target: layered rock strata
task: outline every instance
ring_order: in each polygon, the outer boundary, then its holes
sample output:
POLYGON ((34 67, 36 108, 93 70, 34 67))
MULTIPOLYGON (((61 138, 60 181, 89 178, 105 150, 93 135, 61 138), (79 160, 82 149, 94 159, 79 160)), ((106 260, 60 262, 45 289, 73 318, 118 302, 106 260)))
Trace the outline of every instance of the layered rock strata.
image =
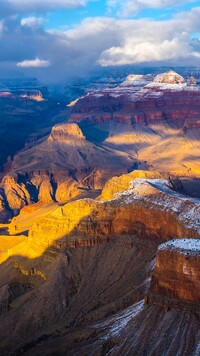
POLYGON ((90 199, 77 200, 76 202, 69 203, 59 208, 50 215, 34 224, 30 230, 29 235, 32 239, 41 237, 44 242, 44 237, 49 244, 57 239, 62 238, 63 243, 68 236, 78 236, 78 238, 98 237, 113 236, 124 234, 135 234, 141 237, 148 237, 166 240, 176 237, 200 237, 200 223, 197 218, 200 213, 200 206, 198 200, 186 197, 171 190, 168 186, 169 182, 164 180, 137 179, 131 183, 129 190, 116 195, 114 199, 107 201, 97 201, 90 199))
POLYGON ((86 96, 77 101, 72 111, 70 121, 75 122, 86 121, 92 125, 105 123, 111 120, 120 123, 125 123, 130 125, 135 124, 142 124, 149 125, 153 123, 160 122, 164 123, 168 121, 180 126, 187 119, 198 118, 200 110, 199 101, 200 91, 198 87, 193 84, 194 80, 190 80, 188 86, 182 76, 173 71, 157 75, 151 82, 147 76, 128 76, 126 81, 119 86, 113 89, 109 89, 96 92, 91 92, 86 96))
POLYGON ((183 308, 200 313, 200 268, 199 270, 200 262, 200 239, 181 239, 179 240, 173 240, 159 246, 156 259, 156 265, 152 277, 150 289, 146 297, 146 301, 148 305, 157 304, 169 308, 174 307, 183 308))

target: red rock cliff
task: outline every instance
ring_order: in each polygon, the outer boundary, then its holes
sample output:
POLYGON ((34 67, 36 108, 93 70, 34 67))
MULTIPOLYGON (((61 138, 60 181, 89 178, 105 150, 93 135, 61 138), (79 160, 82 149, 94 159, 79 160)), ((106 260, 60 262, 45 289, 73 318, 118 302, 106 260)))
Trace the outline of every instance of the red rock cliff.
POLYGON ((173 240, 161 245, 158 250, 156 261, 156 266, 152 276, 151 286, 148 294, 146 300, 148 304, 158 304, 170 307, 173 306, 182 306, 187 307, 190 309, 195 309, 200 313, 200 268, 199 270, 200 262, 200 239, 181 239, 179 240, 173 240))

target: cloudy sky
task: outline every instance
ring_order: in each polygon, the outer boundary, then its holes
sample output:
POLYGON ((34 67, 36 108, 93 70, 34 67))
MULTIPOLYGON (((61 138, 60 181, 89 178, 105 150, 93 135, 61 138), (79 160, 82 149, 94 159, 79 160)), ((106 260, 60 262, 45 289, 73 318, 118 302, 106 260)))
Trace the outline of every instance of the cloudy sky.
POLYGON ((117 66, 129 64, 140 66, 159 65, 177 66, 190 65, 200 66, 200 1, 192 0, 64 0, 0 0, 0 77, 19 74, 35 76, 43 79, 52 80, 66 78, 73 74, 87 73, 88 70, 97 66, 117 66))

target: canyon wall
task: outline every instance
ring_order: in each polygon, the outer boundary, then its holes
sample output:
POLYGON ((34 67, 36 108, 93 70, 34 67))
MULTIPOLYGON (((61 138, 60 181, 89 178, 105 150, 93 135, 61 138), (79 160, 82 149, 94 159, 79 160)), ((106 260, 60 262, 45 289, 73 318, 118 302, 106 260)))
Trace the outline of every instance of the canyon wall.
POLYGON ((34 224, 30 230, 29 235, 32 238, 45 237, 49 242, 59 239, 63 239, 63 243, 68 236, 78 236, 78 239, 93 237, 117 236, 121 234, 135 234, 140 237, 147 237, 168 240, 177 237, 200 237, 200 226, 196 217, 199 213, 199 205, 191 198, 185 198, 182 195, 172 191, 168 186, 168 182, 164 180, 144 179, 136 179, 131 182, 129 189, 108 201, 98 201, 90 199, 84 199, 66 204, 47 217, 34 224), (190 214, 194 210, 195 214, 190 214))
POLYGON ((187 309, 196 312, 200 313, 200 298, 199 300, 200 292, 200 272, 199 268, 200 258, 200 239, 185 239, 173 240, 159 246, 156 259, 156 266, 153 272, 149 291, 146 297, 146 301, 148 305, 156 304, 169 308, 175 307, 187 309))

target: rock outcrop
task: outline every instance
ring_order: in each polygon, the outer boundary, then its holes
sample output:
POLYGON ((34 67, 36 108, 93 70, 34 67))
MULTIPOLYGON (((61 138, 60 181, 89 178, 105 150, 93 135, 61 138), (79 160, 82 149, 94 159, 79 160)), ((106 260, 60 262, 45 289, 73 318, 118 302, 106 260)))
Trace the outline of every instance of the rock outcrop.
POLYGON ((117 193, 120 193, 128 189, 132 180, 139 178, 144 178, 142 179, 148 178, 153 179, 158 178, 162 178, 162 174, 158 172, 137 170, 132 172, 128 174, 124 174, 118 177, 114 177, 107 181, 104 187, 103 188, 101 195, 99 199, 104 200, 109 200, 113 198, 114 198, 117 193))
POLYGON ((85 140, 85 138, 81 130, 77 124, 73 123, 69 124, 59 124, 57 125, 52 128, 50 136, 49 136, 47 141, 50 142, 56 141, 57 142, 62 144, 63 143, 76 144, 76 141, 74 140, 85 140))
POLYGON ((200 262, 200 239, 181 239, 179 240, 173 240, 159 246, 156 259, 156 266, 152 275, 151 286, 146 298, 146 302, 149 304, 157 304, 169 308, 175 307, 188 309, 200 313, 200 282, 199 284, 200 276, 199 264, 200 262))
POLYGON ((7 203, 9 207, 9 209, 15 213, 18 213, 22 207, 31 203, 31 197, 28 190, 27 189, 25 184, 23 183, 20 184, 15 177, 11 176, 5 176, 2 181, 2 184, 7 203))
POLYGON ((159 74, 155 77, 154 82, 158 83, 171 84, 181 84, 185 83, 185 81, 183 77, 175 72, 176 71, 170 70, 169 72, 165 73, 159 74))
POLYGON ((199 355, 200 275, 199 269, 200 247, 200 199, 184 195, 184 187, 176 177, 171 176, 172 172, 183 171, 192 176, 199 170, 199 135, 200 91, 191 78, 187 84, 177 73, 171 71, 154 78, 131 75, 117 88, 90 93, 70 105, 72 112, 70 122, 53 126, 51 132, 37 142, 33 142, 8 162, 7 173, 2 180, 0 190, 0 218, 5 222, 14 214, 20 213, 8 226, 9 235, 1 236, 0 255, 0 354, 11 354, 40 355, 50 354, 89 355, 170 355, 199 355), (82 191, 87 198, 74 200, 82 191), (177 238, 159 246, 154 270, 156 252, 159 244, 177 238), (102 188, 107 180, 105 187, 92 196, 91 192, 102 188))

